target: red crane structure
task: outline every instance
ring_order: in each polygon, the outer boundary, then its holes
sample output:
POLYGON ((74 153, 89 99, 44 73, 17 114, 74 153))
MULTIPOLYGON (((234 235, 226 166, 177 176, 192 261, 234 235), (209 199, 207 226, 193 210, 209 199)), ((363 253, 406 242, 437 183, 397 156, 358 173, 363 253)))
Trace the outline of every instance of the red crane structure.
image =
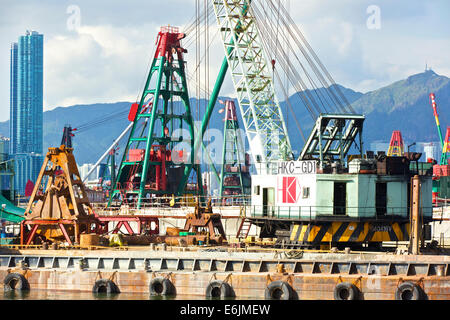
POLYGON ((401 133, 399 130, 394 130, 392 134, 388 151, 387 156, 403 156, 404 150, 404 144, 401 133))

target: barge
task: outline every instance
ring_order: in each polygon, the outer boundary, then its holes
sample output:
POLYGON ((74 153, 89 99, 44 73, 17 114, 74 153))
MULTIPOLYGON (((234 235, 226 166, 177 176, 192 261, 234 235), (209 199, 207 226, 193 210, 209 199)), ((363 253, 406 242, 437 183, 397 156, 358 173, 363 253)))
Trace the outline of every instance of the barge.
POLYGON ((15 253, 2 252, 0 259, 0 276, 5 290, 61 290, 104 293, 136 292, 173 298, 177 296, 193 296, 209 298, 308 300, 395 300, 446 300, 450 299, 450 257, 438 255, 402 255, 361 252, 303 252, 292 260, 292 250, 255 250, 245 252, 235 249, 214 247, 201 249, 170 247, 161 245, 124 251, 108 250, 20 250, 15 253))

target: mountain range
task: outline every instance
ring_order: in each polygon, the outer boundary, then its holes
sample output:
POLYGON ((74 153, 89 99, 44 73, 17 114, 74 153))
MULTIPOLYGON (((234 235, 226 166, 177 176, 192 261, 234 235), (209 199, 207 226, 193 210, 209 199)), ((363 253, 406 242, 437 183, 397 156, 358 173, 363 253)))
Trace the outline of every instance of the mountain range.
MULTIPOLYGON (((434 92, 443 133, 445 135, 446 126, 450 124, 450 78, 437 74, 430 69, 422 73, 416 74, 376 90, 363 93, 338 85, 341 90, 356 112, 364 114, 366 118, 363 131, 364 149, 369 149, 370 143, 377 141, 389 142, 393 130, 400 130, 405 141, 413 142, 439 141, 435 120, 429 99, 429 93, 434 92)), ((129 123, 127 117, 131 102, 118 102, 114 103, 102 103, 64 107, 58 107, 52 110, 44 112, 44 151, 51 146, 59 146, 61 139, 64 125, 69 124, 74 128, 83 128, 73 139, 74 152, 78 164, 93 163, 99 158, 129 123)), ((306 138, 314 123, 298 94, 294 94, 289 99, 306 138)), ((303 145, 303 141, 300 137, 296 124, 292 119, 292 114, 286 109, 286 102, 282 100, 280 104, 285 116, 292 147, 298 154, 303 145)), ((218 103, 209 124, 210 128, 223 129, 223 114, 216 112, 224 106, 218 103)), ((203 107, 197 108, 196 105, 204 106, 205 101, 190 100, 194 119, 199 119, 196 110, 204 110, 203 107)), ((0 135, 9 136, 9 121, 0 122, 0 135)), ((121 142, 121 151, 125 143, 121 142)))

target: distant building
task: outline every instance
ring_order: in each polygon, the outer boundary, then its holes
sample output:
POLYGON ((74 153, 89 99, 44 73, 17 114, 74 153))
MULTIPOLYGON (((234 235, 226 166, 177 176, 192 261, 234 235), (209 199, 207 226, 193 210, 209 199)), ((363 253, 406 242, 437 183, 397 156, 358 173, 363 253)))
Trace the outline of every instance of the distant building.
POLYGON ((209 196, 218 196, 219 194, 219 184, 217 179, 212 171, 205 171, 207 172, 202 172, 202 178, 203 184, 208 186, 208 190, 207 191, 209 196))
MULTIPOLYGON (((86 182, 97 183, 101 175, 103 174, 104 170, 106 170, 104 177, 106 179, 110 179, 109 172, 108 168, 107 168, 106 164, 100 164, 89 176, 86 182)), ((85 179, 88 173, 94 166, 94 164, 89 163, 79 166, 78 169, 82 180, 84 180, 85 179)))
POLYGON ((25 36, 19 36, 19 42, 11 45, 11 59, 10 118, 11 153, 43 153, 43 35, 33 31, 27 31, 25 36))
POLYGON ((11 45, 10 73, 10 134, 11 138, 9 147, 11 156, 16 159, 15 163, 16 173, 15 186, 20 193, 24 193, 24 187, 28 180, 35 181, 37 177, 42 164, 43 140, 43 35, 35 31, 26 31, 25 35, 19 37, 18 42, 11 45), (39 163, 36 162, 41 159, 39 163))
POLYGON ((17 150, 16 151, 17 143, 17 119, 18 115, 17 106, 17 101, 18 79, 18 43, 12 43, 10 52, 11 56, 10 61, 10 136, 14 139, 15 143, 10 143, 10 154, 15 154, 17 150))
POLYGON ((417 145, 417 149, 416 147, 417 152, 422 152, 422 156, 420 160, 421 161, 425 161, 429 158, 435 159, 439 164, 442 151, 442 146, 441 148, 440 142, 418 142, 417 145))
MULTIPOLYGON (((2 136, 0 136, 0 163, 9 160, 9 156, 10 140, 9 138, 2 136)), ((0 175, 0 190, 5 190, 10 188, 10 177, 6 175, 0 175)), ((4 170, 2 169, 0 168, 0 170, 4 170)))
POLYGON ((18 194, 24 195, 25 191, 25 187, 29 179, 34 183, 36 182, 38 176, 43 163, 43 158, 42 154, 28 153, 17 153, 12 156, 15 162, 15 177, 14 181, 15 189, 20 193, 18 194))
POLYGON ((10 143, 10 139, 6 137, 0 135, 0 162, 8 160, 10 143))

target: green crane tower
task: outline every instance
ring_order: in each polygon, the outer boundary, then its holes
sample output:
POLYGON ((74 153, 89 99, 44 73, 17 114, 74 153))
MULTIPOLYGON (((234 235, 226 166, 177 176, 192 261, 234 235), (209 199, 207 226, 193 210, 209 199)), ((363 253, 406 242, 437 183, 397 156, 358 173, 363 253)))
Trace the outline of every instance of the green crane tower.
POLYGON ((194 162, 194 127, 189 100, 183 55, 187 51, 181 47, 181 40, 186 36, 174 27, 162 27, 157 37, 157 47, 140 101, 132 105, 128 118, 133 124, 109 200, 108 206, 112 205, 112 200, 118 196, 124 202, 140 208, 143 202, 150 202, 157 197, 169 197, 173 195, 177 196, 188 193, 203 195, 200 166, 194 162), (189 188, 188 184, 193 179, 195 179, 189 188))
POLYGON ((225 100, 224 134, 224 138, 222 158, 222 165, 220 179, 220 195, 224 202, 226 199, 237 200, 239 201, 244 199, 243 196, 250 195, 250 187, 251 187, 249 171, 249 160, 245 152, 241 133, 239 127, 234 101, 230 100, 225 100))

